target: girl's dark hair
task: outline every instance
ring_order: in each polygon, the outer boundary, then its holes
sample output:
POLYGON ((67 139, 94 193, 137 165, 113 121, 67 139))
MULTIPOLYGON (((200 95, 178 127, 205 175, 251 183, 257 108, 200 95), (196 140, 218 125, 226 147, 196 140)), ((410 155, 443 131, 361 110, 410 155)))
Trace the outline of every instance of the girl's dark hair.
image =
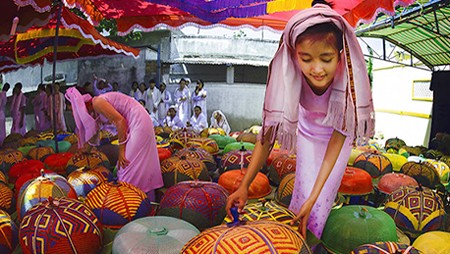
POLYGON ((311 5, 311 6, 315 6, 317 4, 321 4, 328 5, 331 9, 334 5, 335 4, 326 1, 324 0, 313 0, 312 4, 311 5))
POLYGON ((343 48, 343 34, 341 30, 334 24, 330 22, 325 22, 327 23, 322 23, 314 25, 306 29, 303 33, 298 36, 296 40, 296 44, 302 40, 307 38, 313 42, 321 41, 323 40, 327 42, 331 45, 335 45, 339 53, 343 48))
POLYGON ((3 86, 2 90, 5 91, 9 89, 10 89, 10 85, 7 81, 3 86))

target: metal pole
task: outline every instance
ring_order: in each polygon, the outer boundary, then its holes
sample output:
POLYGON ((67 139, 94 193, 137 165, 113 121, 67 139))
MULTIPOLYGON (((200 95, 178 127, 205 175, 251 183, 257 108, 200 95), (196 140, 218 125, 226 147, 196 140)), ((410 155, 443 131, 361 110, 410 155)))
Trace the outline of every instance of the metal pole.
POLYGON ((56 2, 57 14, 57 21, 55 31, 54 45, 53 56, 52 82, 52 108, 53 124, 53 128, 56 153, 60 152, 59 151, 57 137, 56 116, 56 105, 55 96, 56 92, 55 90, 56 70, 57 52, 58 48, 59 30, 60 25, 61 23, 62 5, 62 1, 60 0, 55 0, 56 2))
POLYGON ((157 53, 157 72, 156 81, 156 85, 159 89, 160 85, 161 73, 161 44, 158 44, 157 53))

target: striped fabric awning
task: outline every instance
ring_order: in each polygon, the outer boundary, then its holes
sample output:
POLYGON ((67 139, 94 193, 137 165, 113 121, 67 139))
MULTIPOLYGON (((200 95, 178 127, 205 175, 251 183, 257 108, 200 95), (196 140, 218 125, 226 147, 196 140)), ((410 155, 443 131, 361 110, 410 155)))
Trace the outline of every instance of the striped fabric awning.
POLYGON ((432 1, 427 5, 415 8, 410 13, 404 14, 392 28, 390 19, 377 23, 369 27, 359 30, 356 34, 360 37, 367 37, 382 38, 402 48, 410 53, 424 64, 431 69, 438 66, 450 65, 450 7, 447 1, 437 1, 432 1))

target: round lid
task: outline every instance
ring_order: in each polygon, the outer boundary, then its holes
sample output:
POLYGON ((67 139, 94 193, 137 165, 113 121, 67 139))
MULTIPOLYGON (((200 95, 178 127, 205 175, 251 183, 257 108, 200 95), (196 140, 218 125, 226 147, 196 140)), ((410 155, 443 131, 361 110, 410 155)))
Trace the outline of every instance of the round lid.
POLYGON ((336 253, 349 253, 355 248, 363 244, 381 241, 391 241, 398 242, 398 237, 396 231, 396 226, 394 221, 389 215, 382 211, 369 206, 349 205, 341 208, 332 210, 329 216, 324 229, 322 237, 322 240, 326 248, 336 253))
POLYGON ((187 242, 200 233, 198 229, 191 224, 183 220, 172 217, 160 216, 153 216, 135 220, 127 224, 119 230, 115 237, 113 244, 112 253, 122 254, 129 253, 180 253, 181 249, 187 242))

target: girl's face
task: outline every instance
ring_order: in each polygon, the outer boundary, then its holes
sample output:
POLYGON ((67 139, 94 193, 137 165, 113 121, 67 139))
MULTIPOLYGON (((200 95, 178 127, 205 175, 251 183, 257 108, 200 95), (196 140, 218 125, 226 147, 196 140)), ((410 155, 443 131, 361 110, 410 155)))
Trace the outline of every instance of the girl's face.
POLYGON ((200 115, 201 111, 202 110, 197 107, 195 107, 194 110, 195 116, 198 117, 200 115))
POLYGON ((323 94, 331 84, 335 76, 339 60, 339 53, 335 45, 330 45, 330 43, 325 41, 312 41, 305 37, 296 44, 296 54, 299 65, 308 83, 314 92, 319 95, 323 94))

